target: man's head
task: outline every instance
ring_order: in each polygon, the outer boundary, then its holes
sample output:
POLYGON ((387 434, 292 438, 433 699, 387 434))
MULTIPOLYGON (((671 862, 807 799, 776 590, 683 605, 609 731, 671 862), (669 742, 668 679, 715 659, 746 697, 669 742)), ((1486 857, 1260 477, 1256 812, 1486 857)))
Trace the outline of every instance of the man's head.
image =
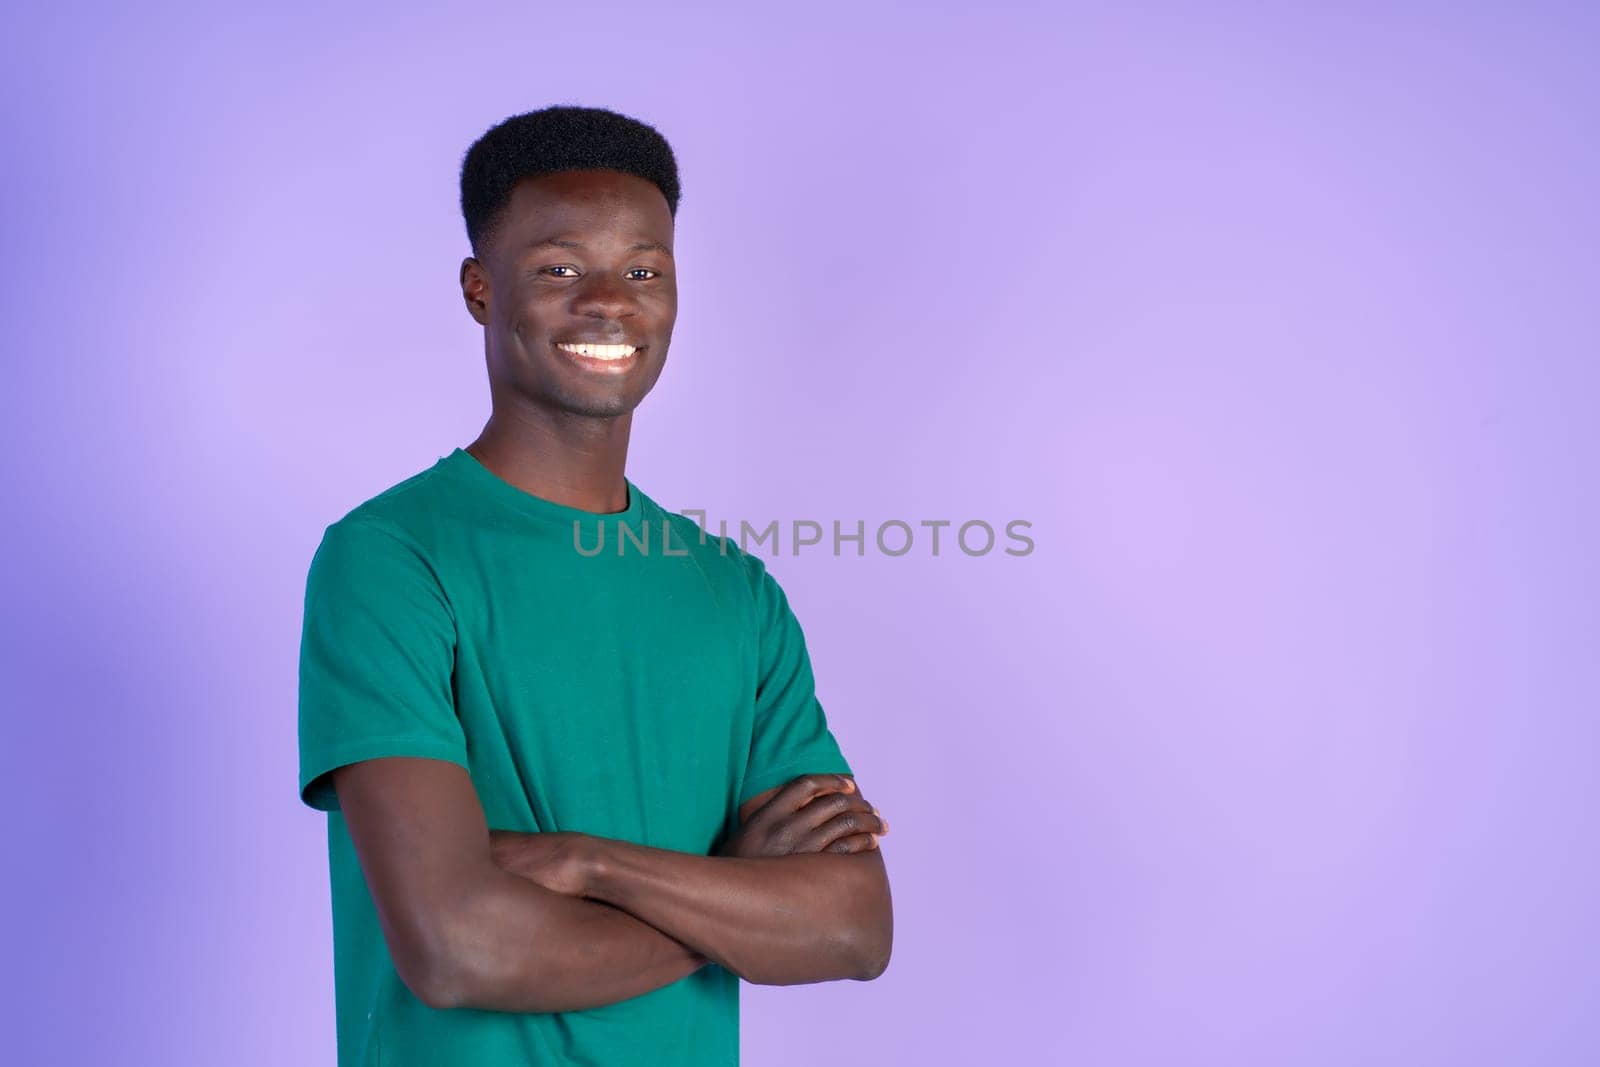
POLYGON ((655 384, 664 363, 677 311, 677 284, 672 249, 679 188, 675 157, 662 135, 641 122, 605 109, 557 106, 509 118, 488 131, 466 152, 461 169, 461 206, 473 255, 462 263, 460 281, 470 314, 485 327, 486 351, 494 400, 590 417, 608 417, 629 414, 655 384), (613 360, 618 348, 576 353, 561 346, 584 343, 632 345, 634 353, 613 360))

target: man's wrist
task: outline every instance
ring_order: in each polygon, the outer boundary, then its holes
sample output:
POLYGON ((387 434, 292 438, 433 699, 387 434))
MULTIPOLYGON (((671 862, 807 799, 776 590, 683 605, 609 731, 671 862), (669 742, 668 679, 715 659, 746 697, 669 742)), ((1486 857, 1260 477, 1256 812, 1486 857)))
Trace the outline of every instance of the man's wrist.
POLYGON ((628 840, 596 837, 590 840, 584 852, 582 878, 584 896, 628 910, 640 879, 650 868, 652 857, 659 852, 667 851, 637 844, 628 840))
POLYGON ((604 901, 614 866, 613 850, 624 843, 614 839, 590 835, 585 835, 584 848, 579 851, 578 867, 583 897, 604 901))

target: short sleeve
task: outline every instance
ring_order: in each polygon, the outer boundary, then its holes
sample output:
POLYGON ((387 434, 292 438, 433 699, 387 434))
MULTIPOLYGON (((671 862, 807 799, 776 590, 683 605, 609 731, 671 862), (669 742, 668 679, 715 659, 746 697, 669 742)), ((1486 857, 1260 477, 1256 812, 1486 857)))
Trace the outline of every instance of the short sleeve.
POLYGON ((790 608, 785 593, 758 557, 744 556, 754 595, 759 629, 758 675, 752 746, 738 804, 743 805, 750 798, 801 775, 816 773, 853 774, 828 726, 825 713, 816 695, 813 673, 801 626, 790 608))
POLYGON ((320 811, 337 811, 339 804, 328 771, 366 759, 394 756, 437 758, 468 766, 465 737, 451 697, 456 634, 452 611, 434 572, 410 540, 375 521, 347 517, 327 528, 307 573, 299 667, 299 780, 301 801, 320 811))

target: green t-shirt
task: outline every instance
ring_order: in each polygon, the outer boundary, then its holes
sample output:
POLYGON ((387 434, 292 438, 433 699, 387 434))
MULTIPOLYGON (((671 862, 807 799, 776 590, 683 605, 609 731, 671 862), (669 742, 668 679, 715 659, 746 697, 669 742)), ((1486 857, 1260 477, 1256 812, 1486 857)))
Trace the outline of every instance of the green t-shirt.
POLYGON ((363 503, 327 528, 309 568, 300 659, 299 739, 301 799, 328 815, 340 1067, 559 1064, 721 1065, 738 1063, 738 976, 714 964, 644 995, 589 1010, 542 1014, 430 1008, 410 993, 395 971, 328 772, 353 762, 387 756, 429 757, 457 763, 469 771, 492 830, 581 832, 703 855, 734 825, 744 800, 803 773, 850 773, 817 699, 803 635, 780 587, 760 559, 656 504, 629 481, 627 511, 602 516, 547 501, 517 489, 459 447, 432 466, 363 503))

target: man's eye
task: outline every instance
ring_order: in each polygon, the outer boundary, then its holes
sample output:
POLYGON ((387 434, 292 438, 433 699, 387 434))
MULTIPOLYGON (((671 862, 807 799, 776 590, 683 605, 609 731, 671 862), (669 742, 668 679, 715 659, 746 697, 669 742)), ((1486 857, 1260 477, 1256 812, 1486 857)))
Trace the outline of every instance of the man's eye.
MULTIPOLYGON (((653 277, 660 273, 648 268, 635 268, 627 272, 630 275, 634 275, 645 274, 653 277)), ((575 272, 575 269, 569 266, 561 265, 548 267, 542 269, 546 272, 564 271, 575 272)), ((570 277, 574 275, 568 274, 555 275, 559 277, 570 277)), ((638 278, 635 280, 649 280, 649 278, 638 278)))

